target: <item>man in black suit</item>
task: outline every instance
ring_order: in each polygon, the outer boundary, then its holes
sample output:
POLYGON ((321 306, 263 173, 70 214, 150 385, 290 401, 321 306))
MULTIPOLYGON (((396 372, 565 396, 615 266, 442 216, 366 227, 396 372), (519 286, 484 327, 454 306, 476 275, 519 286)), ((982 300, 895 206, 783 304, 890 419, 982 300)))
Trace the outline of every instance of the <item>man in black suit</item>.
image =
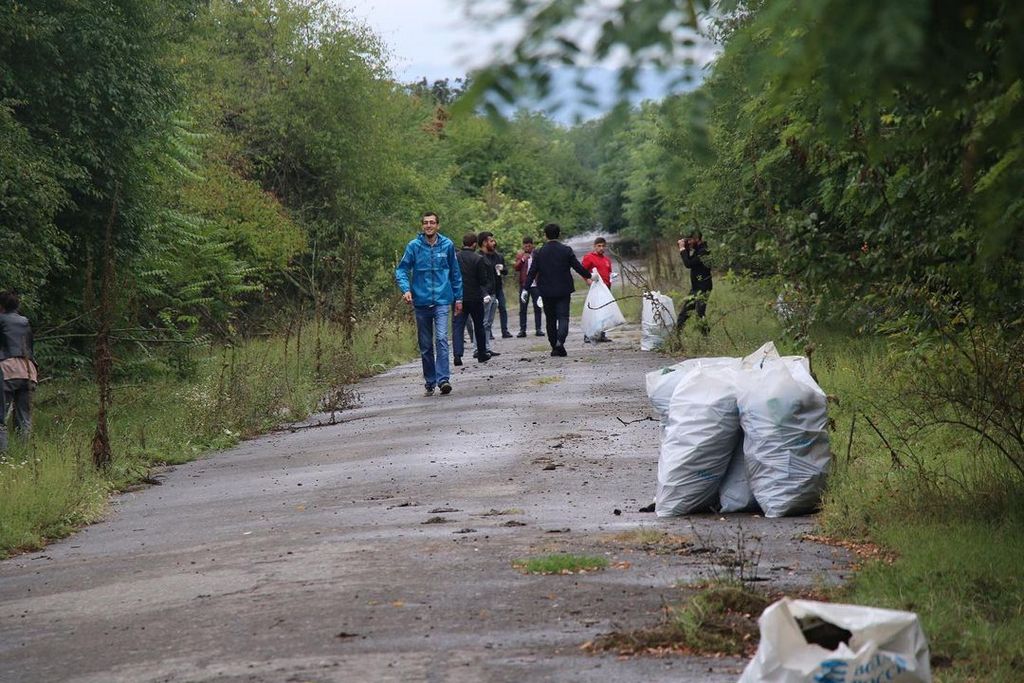
POLYGON ((543 247, 536 251, 526 279, 527 282, 536 282, 544 304, 543 308, 546 321, 547 336, 552 348, 551 356, 567 356, 564 346, 568 331, 571 293, 575 290, 571 270, 575 270, 590 285, 590 274, 581 264, 570 247, 559 242, 560 226, 553 223, 544 226, 544 233, 547 241, 543 247))

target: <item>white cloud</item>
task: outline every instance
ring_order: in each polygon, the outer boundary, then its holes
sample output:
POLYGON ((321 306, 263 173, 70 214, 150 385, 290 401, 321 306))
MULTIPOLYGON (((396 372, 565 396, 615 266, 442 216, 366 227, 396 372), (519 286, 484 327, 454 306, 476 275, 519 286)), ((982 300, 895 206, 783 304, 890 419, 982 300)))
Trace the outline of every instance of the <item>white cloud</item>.
POLYGON ((393 54, 392 66, 399 80, 410 81, 425 77, 430 80, 463 76, 470 70, 483 66, 494 56, 497 45, 515 36, 515 28, 509 24, 490 29, 470 21, 463 12, 463 0, 335 0, 339 6, 351 11, 356 19, 364 22, 380 36, 393 54))

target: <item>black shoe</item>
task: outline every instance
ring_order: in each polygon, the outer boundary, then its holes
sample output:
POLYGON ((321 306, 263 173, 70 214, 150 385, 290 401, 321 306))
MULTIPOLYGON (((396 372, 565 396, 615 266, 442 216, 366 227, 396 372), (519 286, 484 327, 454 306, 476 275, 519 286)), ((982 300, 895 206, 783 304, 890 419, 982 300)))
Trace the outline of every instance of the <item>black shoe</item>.
POLYGON ((461 356, 455 356, 453 360, 453 364, 456 366, 462 366, 463 364, 461 356))
POLYGON ((485 354, 477 357, 479 363, 484 363, 488 362, 488 361, 493 354, 487 353, 485 354))
POLYGON ((447 381, 443 381, 439 383, 438 387, 442 395, 446 395, 452 392, 452 388, 451 384, 447 381))
POLYGON ((553 350, 554 355, 561 357, 567 357, 567 352, 563 345, 558 345, 553 350))
POLYGON ((429 387, 425 389, 424 395, 425 397, 429 397, 434 395, 434 389, 433 387, 429 387))
POLYGON ((538 330, 535 336, 541 337, 545 336, 545 332, 538 330))
POLYGON ((502 338, 512 338, 513 336, 510 332, 506 331, 505 330, 502 334, 502 338))
POLYGON ((516 337, 521 338, 523 338, 527 336, 525 331, 520 331, 516 336, 516 337))
POLYGON ((501 355, 499 352, 489 351, 487 353, 489 358, 490 357, 495 357, 501 355))

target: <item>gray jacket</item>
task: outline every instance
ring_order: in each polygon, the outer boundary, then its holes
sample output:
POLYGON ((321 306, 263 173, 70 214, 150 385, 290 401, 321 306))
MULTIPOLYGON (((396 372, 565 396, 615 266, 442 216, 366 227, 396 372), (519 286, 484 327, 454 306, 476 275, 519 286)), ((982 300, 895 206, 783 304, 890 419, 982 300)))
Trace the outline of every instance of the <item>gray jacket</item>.
POLYGON ((11 358, 22 357, 33 360, 33 336, 31 326, 27 318, 17 313, 0 313, 0 360, 11 358))

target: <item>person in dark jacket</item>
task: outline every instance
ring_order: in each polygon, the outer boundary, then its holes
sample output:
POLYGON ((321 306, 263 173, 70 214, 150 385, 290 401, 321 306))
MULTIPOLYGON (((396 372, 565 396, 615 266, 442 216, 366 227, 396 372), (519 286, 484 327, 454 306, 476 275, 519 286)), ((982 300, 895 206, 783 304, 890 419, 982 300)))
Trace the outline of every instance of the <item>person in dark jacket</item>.
MULTIPOLYGON (((690 270, 691 290, 677 316, 676 330, 681 332, 690 312, 696 310, 697 316, 703 320, 705 316, 707 303, 712 287, 712 274, 710 269, 703 261, 710 253, 702 237, 702 233, 697 231, 687 238, 679 239, 678 244, 681 258, 685 267, 690 270)), ((707 335, 707 327, 702 325, 701 330, 703 334, 707 335)))
POLYGON ((0 369, 3 379, 2 419, 0 423, 0 451, 7 448, 6 407, 11 406, 13 412, 15 429, 23 439, 27 439, 31 430, 31 409, 32 397, 39 377, 33 354, 33 333, 28 319, 19 313, 20 299, 16 293, 8 291, 0 293, 0 369))
POLYGON ((497 249, 497 243, 492 233, 487 230, 478 234, 477 240, 481 255, 488 261, 494 273, 495 283, 492 301, 485 308, 485 316, 484 323, 487 330, 488 340, 494 340, 494 335, 492 330, 495 313, 499 313, 503 338, 509 338, 513 336, 508 329, 508 318, 503 289, 503 280, 505 273, 505 263, 504 256, 497 249))
POLYGON ((544 302, 543 310, 545 315, 547 336, 552 349, 551 356, 567 356, 564 346, 568 333, 571 294, 575 291, 571 270, 574 270, 590 285, 590 273, 582 265, 571 248, 558 241, 561 227, 553 222, 544 226, 544 233, 547 240, 544 246, 536 251, 525 281, 532 282, 537 281, 540 294, 544 302))
POLYGON ((490 359, 491 355, 487 350, 487 341, 484 320, 484 308, 493 299, 494 283, 494 274, 490 264, 476 249, 477 237, 475 233, 467 233, 462 240, 463 247, 455 255, 461 270, 463 285, 463 310, 453 318, 453 345, 454 365, 461 367, 465 344, 465 332, 467 320, 472 320, 472 325, 476 340, 478 361, 482 363, 490 359))

